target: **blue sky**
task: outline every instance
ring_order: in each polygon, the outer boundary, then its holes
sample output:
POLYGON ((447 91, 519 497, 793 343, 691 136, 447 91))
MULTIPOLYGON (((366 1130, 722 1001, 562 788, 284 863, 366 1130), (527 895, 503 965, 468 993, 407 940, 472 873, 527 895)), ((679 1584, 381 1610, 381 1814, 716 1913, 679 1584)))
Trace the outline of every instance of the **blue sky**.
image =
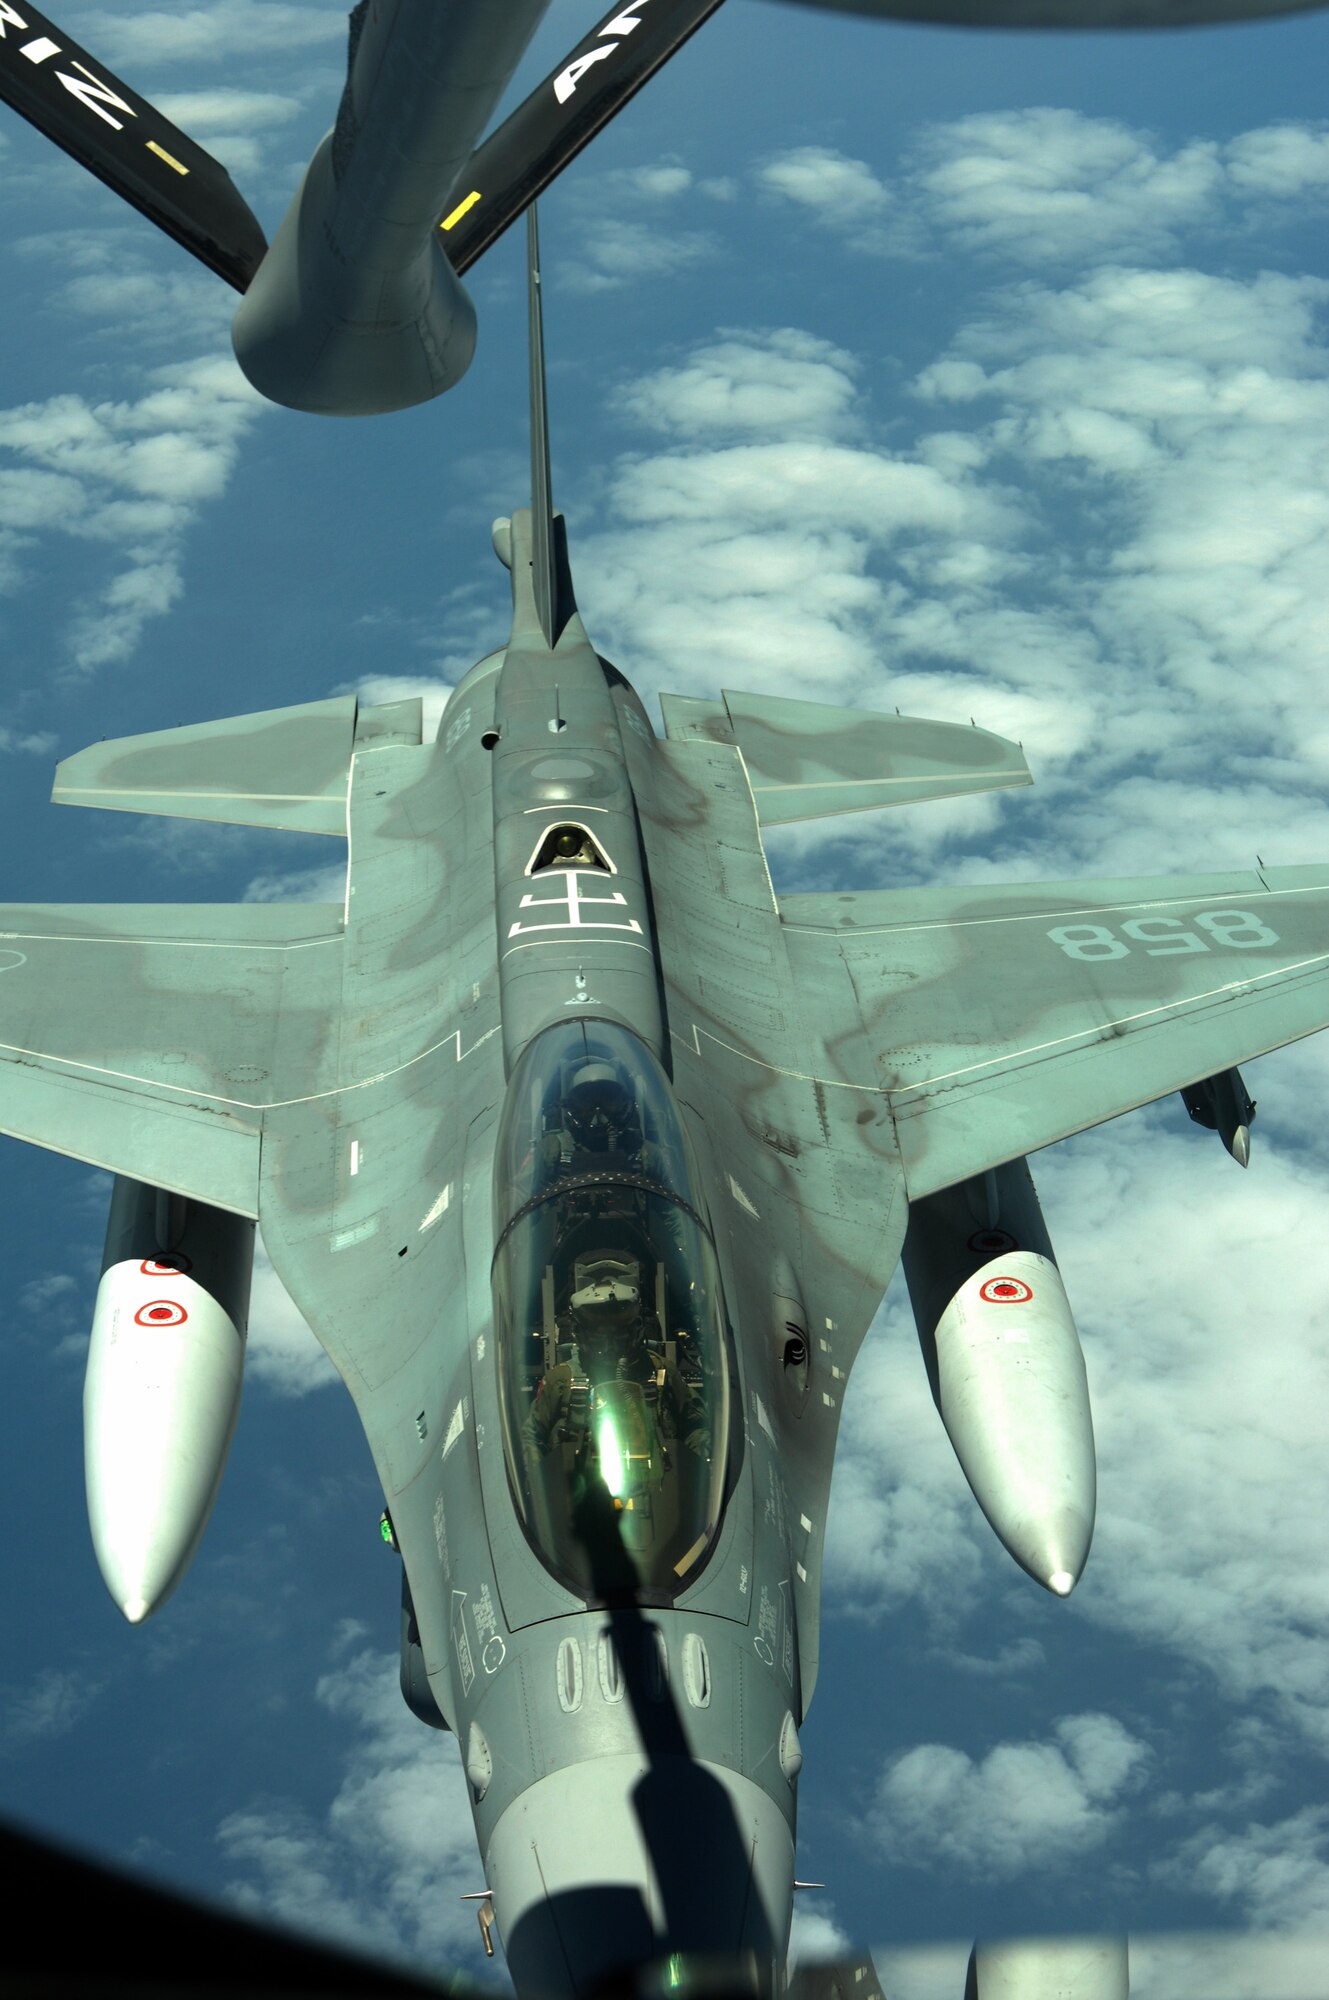
MULTIPOLYGON (((1025 743, 1034 791, 777 834, 772 861, 783 888, 1126 875, 1324 860, 1329 453, 1324 226, 1329 18, 1151 38, 998 36, 898 27, 733 0, 563 180, 542 208, 555 475, 588 628, 646 696, 734 686, 980 722, 1025 743)), ((1048 1599, 1009 1563, 976 1511, 931 1404, 902 1285, 890 1294, 847 1403, 828 1557, 822 1678, 804 1733, 799 1872, 828 1884, 802 1921, 819 1940, 959 1940, 996 1928, 1329 1928, 1329 1466, 1326 1050, 1313 1042, 1253 1065, 1254 1162, 1245 1176, 1173 1100, 1042 1155, 1034 1170, 1087 1353, 1100 1459, 1099 1526, 1087 1574, 1069 1604, 1048 1599)), ((5 896, 17 902, 315 897, 342 855, 334 844, 49 808, 53 761, 90 740, 353 690, 434 694, 506 635, 507 580, 489 550, 489 521, 525 499, 526 426, 520 245, 506 242, 474 273, 481 347, 465 383, 429 409, 352 425, 267 409, 247 391, 228 354, 229 293, 10 116, 0 126, 0 754, 5 896)), ((453 1745, 415 1725, 395 1693, 396 1564, 376 1543, 378 1492, 349 1404, 269 1274, 257 1277, 247 1394, 223 1495, 194 1571, 149 1627, 126 1629, 96 1575, 83 1512, 79 1395, 109 1186, 89 1170, 3 1142, 8 1614, 0 1631, 0 1804, 9 1814, 185 1885, 392 1951, 473 1960, 474 1920, 457 1895, 483 1885, 453 1745)), ((63 23, 224 159, 270 232, 341 88, 344 16, 338 6, 217 0, 185 10, 82 9, 63 23)), ((904 1997, 960 1992, 966 1945, 892 1970, 904 1997)), ((586 27, 586 8, 556 0, 518 85, 532 83, 586 27)), ((1137 1951, 1136 1992, 1177 1990, 1137 1951)))

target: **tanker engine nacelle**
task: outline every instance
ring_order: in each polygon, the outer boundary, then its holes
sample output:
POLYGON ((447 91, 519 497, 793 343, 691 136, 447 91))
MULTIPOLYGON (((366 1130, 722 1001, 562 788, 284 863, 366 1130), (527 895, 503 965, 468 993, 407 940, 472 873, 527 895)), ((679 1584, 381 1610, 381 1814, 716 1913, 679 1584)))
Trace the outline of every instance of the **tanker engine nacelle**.
POLYGON ((1068 1594, 1082 1572, 1092 1538, 1096 1501, 1095 1452, 1085 1367, 1078 1336, 1026 1161, 1021 1159, 912 1204, 902 1260, 935 1402, 966 1477, 985 1515, 1010 1555, 1039 1582, 1059 1596, 1068 1594))
POLYGON ((255 1239, 253 1221, 117 1176, 114 1188, 84 1387, 85 1472, 89 1519, 98 1564, 111 1595, 130 1621, 138 1624, 173 1592, 195 1554, 217 1496, 238 1413, 255 1239))

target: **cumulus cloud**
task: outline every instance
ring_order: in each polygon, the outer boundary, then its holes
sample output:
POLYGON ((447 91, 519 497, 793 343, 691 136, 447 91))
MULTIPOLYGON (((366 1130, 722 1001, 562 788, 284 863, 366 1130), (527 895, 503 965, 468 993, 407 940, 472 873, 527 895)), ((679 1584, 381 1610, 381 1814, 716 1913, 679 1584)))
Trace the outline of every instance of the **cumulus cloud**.
POLYGON ((341 1659, 317 1684, 317 1700, 344 1726, 346 1747, 338 1788, 327 1811, 319 1816, 295 1805, 262 1801, 226 1817, 217 1831, 222 1853, 233 1871, 226 1893, 243 1908, 387 1957, 480 1970, 473 1905, 461 1902, 456 1884, 482 1886, 459 1748, 452 1736, 426 1729, 406 1708, 399 1693, 397 1657, 361 1650, 341 1659))
POLYGON ((795 1897, 787 1963, 791 1969, 800 1964, 812 1965, 828 1963, 845 1958, 853 1943, 837 1921, 829 1899, 805 1895, 795 1897))
POLYGON ((651 428, 679 436, 837 434, 843 430, 855 402, 857 365, 853 357, 829 343, 791 327, 764 333, 741 333, 705 344, 682 364, 633 381, 620 392, 616 404, 624 414, 651 428))
POLYGON ((873 1830, 884 1851, 901 1866, 928 1867, 941 1863, 1006 1878, 1031 1870, 1073 1866, 1082 1854, 1102 1844, 1112 1829, 1116 1810, 1135 1784, 1148 1758, 1147 1748, 1110 1715, 1089 1713, 1064 1717, 1053 1726, 1051 1742, 1002 1743, 977 1760, 946 1744, 923 1744, 894 1759, 880 1779, 873 1816, 873 1830))
POLYGON ((574 290, 593 293, 614 290, 645 280, 670 276, 702 261, 714 251, 711 238, 697 231, 679 231, 669 234, 647 222, 624 216, 605 216, 578 241, 578 256, 559 264, 559 281, 574 290))
POLYGON ((765 159, 754 171, 758 186, 770 195, 790 201, 825 226, 848 238, 856 247, 873 250, 886 247, 890 239, 880 226, 892 207, 892 193, 867 163, 822 146, 802 146, 765 159))
POLYGON ((216 89, 164 94, 157 101, 164 115, 206 147, 240 181, 249 181, 261 171, 268 138, 298 116, 302 108, 298 98, 269 91, 222 87, 216 89))
POLYGON ((910 191, 929 227, 974 252, 1013 254, 1022 262, 1108 256, 1124 245, 1136 256, 1171 251, 1179 233, 1212 213, 1223 179, 1216 145, 1194 141, 1167 155, 1145 136, 1114 120, 1087 117, 1075 111, 1040 107, 974 116, 930 129, 919 143, 907 170, 910 191))
MULTIPOLYGON (((1239 1933, 1229 1929, 1206 1934, 1132 1935, 1130 1942, 1131 1993, 1138 2000, 1193 2000, 1200 1994, 1207 2000, 1250 2000, 1250 1995, 1278 1996, 1278 2000, 1324 2000, 1326 1936, 1293 1937, 1239 1933)), ((914 2000, 914 1995, 902 1992, 898 2000, 914 2000)))
POLYGON ((213 5, 174 9, 109 10, 84 16, 80 32, 112 64, 160 65, 232 60, 238 48, 256 53, 274 51, 284 56, 298 50, 345 43, 346 19, 341 9, 284 4, 284 0, 215 0, 213 5))
MULTIPOLYGON (((154 370, 149 390, 135 402, 94 402, 71 392, 0 412, 0 470, 11 479, 10 505, 20 505, 25 487, 33 493, 42 527, 103 547, 112 573, 75 610, 67 635, 66 667, 83 674, 130 657, 148 623, 168 610, 182 591, 182 543, 200 510, 223 492, 259 402, 230 359, 209 357, 154 370)), ((49 671, 50 662, 33 662, 34 670, 49 671)))
MULTIPOLYGON (((1322 596, 1315 583, 1329 557, 1329 514, 1324 475, 1329 446, 1329 382, 1316 322, 1329 291, 1319 278, 1264 274, 1245 283, 1190 270, 1151 272, 1108 268, 1063 291, 1020 286, 957 340, 950 355, 917 378, 920 398, 955 411, 981 405, 981 430, 995 463, 1012 458, 1061 501, 1068 528, 1081 521, 1100 543, 1077 580, 1082 634, 1102 656, 1092 676, 1077 675, 1063 717, 1080 741, 1052 745, 1067 751, 1093 740, 1098 758, 1148 759, 1168 788, 1129 801, 1149 814, 1121 872, 1140 864, 1166 821, 1173 840, 1189 816, 1186 798, 1241 745, 1246 846, 1298 858, 1318 816, 1318 787, 1329 770, 1315 668, 1327 638, 1322 596), (1097 691, 1118 690, 1091 717, 1097 691)), ((969 614, 955 601, 930 630, 932 643, 955 648, 969 614)), ((912 605, 902 628, 928 643, 912 605)))
POLYGON ((1200 1829, 1169 1856, 1163 1871, 1170 1881, 1207 1892, 1254 1929, 1290 1934, 1311 1932, 1322 1942, 1329 1933, 1329 1808, 1315 1806, 1272 1824, 1251 1823, 1236 1831, 1212 1825, 1200 1829))
POLYGON ((1234 187, 1244 193, 1292 200, 1322 191, 1329 182, 1329 127, 1285 124, 1256 129, 1238 136, 1226 149, 1227 169, 1234 187))
MULTIPOLYGON (((1170 1104, 1044 1157, 1038 1177, 1054 1232, 1058 1213, 1096 1218, 1061 1245, 1061 1261, 1088 1358, 1100 1463, 1100 1526, 1077 1608, 1108 1629, 1124 1629, 1203 1666, 1224 1693, 1323 1749, 1329 1748, 1329 1600, 1316 1524, 1329 1506, 1329 1419, 1318 1397, 1297 1394, 1296 1383, 1322 1380, 1329 1367, 1329 1318, 1320 1258, 1293 1249, 1319 1243, 1323 1157, 1290 1150, 1301 1124, 1296 1086, 1279 1057, 1250 1070, 1247 1080, 1262 1101, 1255 1130, 1256 1168, 1240 1176, 1214 1141, 1202 1149, 1170 1104), (1270 1506, 1286 1480, 1297 1494, 1295 1506, 1270 1506)), ((1323 1052, 1307 1047, 1305 1060, 1318 1060, 1317 1096, 1324 1090, 1323 1052)), ((1257 1760, 1269 1761, 1268 1745, 1256 1745, 1257 1760)))
POLYGON ((301 1396, 340 1380, 331 1361, 284 1288, 260 1239, 256 1246, 251 1297, 246 1366, 249 1377, 281 1396, 301 1396))
POLYGON ((871 827, 778 833, 771 848, 788 861, 830 848, 876 855, 888 878, 1107 875, 1316 858, 1329 749, 1316 669, 1329 637, 1319 580, 1329 563, 1329 382, 1317 322, 1327 293, 1322 279, 1267 273, 1244 281, 1202 272, 1104 268, 1063 289, 1020 283, 997 295, 916 378, 916 426, 876 437, 851 359, 797 331, 729 333, 620 391, 620 407, 668 445, 619 460, 607 497, 615 526, 578 546, 578 573, 593 628, 642 685, 708 693, 722 684, 978 721, 1026 744, 1039 789, 1000 814, 1009 832, 995 863, 990 842, 999 808, 989 801, 896 816, 871 827), (1232 770, 1241 772, 1241 811, 1232 812, 1232 770))
POLYGON ((422 742, 436 740, 440 717, 453 689, 448 681, 431 676, 400 674, 380 674, 365 677, 357 685, 335 689, 336 693, 355 692, 363 705, 386 705, 412 699, 420 699, 422 742))
POLYGON ((10 1757, 67 1734, 89 1710, 101 1692, 101 1684, 74 1670, 50 1669, 27 1687, 10 1687, 3 1690, 3 1721, 0 1725, 0 1749, 10 1757))
POLYGON ((1022 265, 1085 264, 1105 259, 1158 260, 1172 256, 1198 232, 1240 229, 1276 204, 1290 204, 1323 188, 1329 178, 1329 133, 1323 125, 1289 123, 1250 130, 1227 143, 1196 139, 1171 146, 1124 122, 1054 105, 981 113, 926 127, 906 143, 893 174, 883 174, 866 162, 823 145, 792 148, 755 163, 752 178, 767 196, 787 201, 857 251, 912 256, 954 252, 1022 265))
MULTIPOLYGON (((575 253, 561 258, 556 268, 557 282, 573 290, 596 293, 677 273, 706 260, 716 252, 715 238, 707 232, 675 225, 675 206, 685 196, 725 202, 731 193, 725 182, 697 182, 690 170, 675 160, 668 159, 603 174, 576 186, 568 194, 577 216, 575 253)), ((695 221, 695 200, 688 217, 695 221)))
POLYGON ((594 629, 612 649, 623 633, 638 684, 710 692, 719 684, 845 699, 880 676, 877 636, 891 589, 869 571, 889 553, 981 542, 995 549, 1006 538, 1006 507, 999 493, 981 490, 959 455, 949 462, 876 444, 867 431, 850 443, 839 435, 856 393, 856 370, 834 347, 793 330, 742 334, 700 346, 685 362, 623 392, 624 408, 681 440, 663 453, 619 461, 607 502, 616 527, 579 545, 578 564, 594 629), (763 400, 770 394, 775 434, 753 441, 763 400))

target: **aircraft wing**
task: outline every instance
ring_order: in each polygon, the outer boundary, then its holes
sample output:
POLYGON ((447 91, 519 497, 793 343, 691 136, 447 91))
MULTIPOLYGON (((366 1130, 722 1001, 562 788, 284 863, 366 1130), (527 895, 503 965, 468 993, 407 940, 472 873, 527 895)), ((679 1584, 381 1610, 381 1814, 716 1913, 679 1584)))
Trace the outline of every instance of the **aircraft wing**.
POLYGON ((911 1199, 936 1191, 1329 1025, 1329 867, 1295 867, 1224 875, 783 897, 781 907, 791 964, 821 1044, 817 1060, 827 1083, 888 1094, 911 1199))
POLYGON ((339 905, 0 906, 0 1131, 97 1166, 150 1182, 242 1214, 256 1216, 261 1128, 268 1107, 336 1087, 336 1015, 342 967, 342 911, 339 905))

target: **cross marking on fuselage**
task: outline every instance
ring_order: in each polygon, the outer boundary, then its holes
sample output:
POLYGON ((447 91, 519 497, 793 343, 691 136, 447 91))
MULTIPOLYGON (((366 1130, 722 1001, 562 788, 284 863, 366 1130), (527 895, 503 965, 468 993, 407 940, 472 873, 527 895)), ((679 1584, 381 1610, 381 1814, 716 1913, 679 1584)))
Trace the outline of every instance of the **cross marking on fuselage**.
POLYGON ((553 871, 561 874, 566 885, 565 894, 545 896, 529 893, 523 894, 519 908, 523 910, 532 909, 566 910, 566 918, 552 921, 525 923, 514 921, 509 928, 508 939, 538 931, 559 931, 573 928, 624 931, 641 936, 642 927, 639 921, 630 917, 623 921, 584 917, 581 911, 590 906, 615 906, 626 909, 627 899, 621 891, 613 890, 606 894, 588 894, 579 887, 583 875, 599 886, 605 879, 600 870, 569 870, 553 871))

